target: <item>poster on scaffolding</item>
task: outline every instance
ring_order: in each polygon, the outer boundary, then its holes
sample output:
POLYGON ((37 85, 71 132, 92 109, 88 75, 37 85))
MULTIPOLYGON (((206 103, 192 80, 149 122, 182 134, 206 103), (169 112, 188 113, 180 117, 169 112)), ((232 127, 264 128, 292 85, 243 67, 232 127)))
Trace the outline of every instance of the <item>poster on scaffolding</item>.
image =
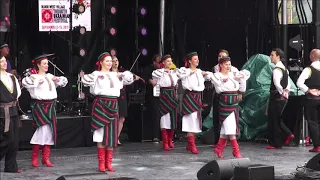
MULTIPOLYGON (((39 31, 69 31, 70 9, 70 0, 38 0, 39 18, 39 31)), ((75 4, 82 1, 85 7, 85 11, 83 13, 79 14, 78 14, 74 12, 72 14, 72 26, 75 27, 80 26, 84 26, 86 29, 86 31, 91 31, 91 0, 72 0, 72 6, 75 4)))

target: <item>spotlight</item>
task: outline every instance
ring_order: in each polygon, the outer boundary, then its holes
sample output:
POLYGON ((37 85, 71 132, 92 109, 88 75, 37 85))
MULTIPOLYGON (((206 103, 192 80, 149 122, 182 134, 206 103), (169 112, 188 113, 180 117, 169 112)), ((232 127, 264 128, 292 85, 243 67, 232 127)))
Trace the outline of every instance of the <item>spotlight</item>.
POLYGON ((140 13, 143 17, 144 16, 148 13, 147 12, 146 8, 142 7, 140 9, 140 13))
POLYGON ((146 56, 148 52, 147 53, 147 49, 143 48, 141 51, 142 55, 146 56))
POLYGON ((86 55, 86 50, 84 48, 80 48, 79 51, 79 55, 83 57, 86 55))
POLYGON ((82 35, 84 35, 86 32, 86 28, 84 26, 80 26, 80 25, 76 27, 75 26, 74 31, 75 31, 81 34, 82 35))
POLYGON ((116 7, 112 6, 111 8, 110 6, 110 13, 113 15, 115 15, 117 11, 116 7))
POLYGON ((148 35, 147 34, 147 29, 144 27, 142 27, 141 30, 141 34, 144 36, 148 35))
POLYGON ((84 3, 81 1, 77 1, 79 2, 74 4, 72 10, 73 8, 73 12, 77 13, 75 14, 80 14, 84 13, 86 8, 85 7, 84 3))
POLYGON ((112 56, 116 56, 116 50, 114 48, 110 50, 110 52, 112 56))
POLYGON ((109 33, 113 36, 115 36, 117 32, 115 28, 111 27, 109 30, 109 33))

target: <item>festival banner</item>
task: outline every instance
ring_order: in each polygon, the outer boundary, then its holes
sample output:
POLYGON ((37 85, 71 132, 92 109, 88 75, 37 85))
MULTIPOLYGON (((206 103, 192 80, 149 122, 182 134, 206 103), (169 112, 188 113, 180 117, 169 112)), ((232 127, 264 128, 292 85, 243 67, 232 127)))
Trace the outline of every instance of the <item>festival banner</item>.
MULTIPOLYGON (((39 31, 69 31, 70 9, 70 0, 38 0, 39 14, 39 31)), ((75 27, 80 26, 84 26, 86 29, 86 31, 91 31, 91 0, 81 0, 81 2, 83 2, 85 6, 85 12, 81 14, 72 13, 72 26, 75 27)), ((78 2, 80 0, 72 0, 72 5, 78 2)))

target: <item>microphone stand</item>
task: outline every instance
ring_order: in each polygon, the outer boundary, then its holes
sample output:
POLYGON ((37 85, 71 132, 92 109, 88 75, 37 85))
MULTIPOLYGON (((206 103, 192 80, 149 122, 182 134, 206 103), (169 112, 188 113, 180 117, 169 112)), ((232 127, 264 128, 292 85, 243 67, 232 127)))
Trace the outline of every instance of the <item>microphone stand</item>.
POLYGON ((64 75, 64 72, 59 68, 51 61, 48 59, 48 61, 54 68, 54 76, 55 74, 56 69, 61 73, 64 75))

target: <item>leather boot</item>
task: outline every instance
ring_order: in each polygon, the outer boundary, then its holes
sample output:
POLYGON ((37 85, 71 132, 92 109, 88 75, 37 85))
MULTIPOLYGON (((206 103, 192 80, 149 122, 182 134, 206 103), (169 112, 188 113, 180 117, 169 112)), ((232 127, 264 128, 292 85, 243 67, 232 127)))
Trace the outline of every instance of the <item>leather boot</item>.
POLYGON ((294 139, 294 135, 292 134, 288 136, 285 141, 285 145, 289 145, 290 142, 294 139))
POLYGON ((219 158, 223 158, 223 153, 224 149, 227 144, 228 140, 227 142, 227 139, 221 138, 219 138, 219 140, 214 150, 214 153, 216 153, 218 157, 219 158))
POLYGON ((50 161, 50 159, 49 161, 51 151, 50 149, 50 145, 44 145, 42 151, 42 164, 44 164, 48 167, 52 167, 54 166, 50 161))
POLYGON ((174 145, 172 141, 173 141, 174 131, 174 130, 169 129, 167 130, 168 140, 168 145, 170 148, 174 148, 174 145))
POLYGON ((39 166, 38 161, 39 152, 40 146, 38 144, 34 144, 33 146, 32 153, 32 165, 33 167, 37 167, 39 166))
POLYGON ((187 140, 188 144, 186 148, 188 150, 186 151, 190 151, 194 154, 198 154, 199 153, 196 147, 195 140, 195 136, 187 136, 187 140))
POLYGON ((98 167, 100 172, 105 172, 106 170, 105 166, 106 152, 105 148, 99 148, 97 149, 98 151, 97 157, 98 159, 98 167))
POLYGON ((240 151, 239 146, 236 139, 232 139, 234 140, 230 140, 231 145, 233 150, 232 153, 234 157, 238 158, 242 158, 240 151))
POLYGON ((170 151, 170 149, 168 145, 168 135, 166 130, 164 128, 162 131, 161 129, 162 141, 163 145, 163 149, 166 151, 170 151))
POLYGON ((107 148, 106 153, 106 155, 105 166, 108 171, 114 172, 115 170, 112 166, 113 152, 113 150, 108 150, 107 148))

